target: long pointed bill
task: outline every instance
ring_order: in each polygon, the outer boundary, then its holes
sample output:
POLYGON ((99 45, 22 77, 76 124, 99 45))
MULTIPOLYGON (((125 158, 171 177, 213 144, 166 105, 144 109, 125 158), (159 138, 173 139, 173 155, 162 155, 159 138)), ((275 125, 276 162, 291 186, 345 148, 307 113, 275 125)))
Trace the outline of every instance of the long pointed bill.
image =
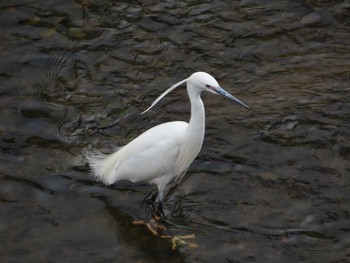
POLYGON ((170 92, 187 81, 189 79, 185 79, 173 85, 169 88, 156 99, 151 105, 151 106, 141 113, 142 114, 146 113, 149 110, 156 104, 165 96, 170 92))
POLYGON ((250 109, 250 107, 243 102, 241 101, 237 98, 232 95, 223 89, 224 88, 218 87, 220 88, 216 88, 212 90, 218 94, 222 95, 222 96, 227 98, 235 102, 248 109, 250 109))

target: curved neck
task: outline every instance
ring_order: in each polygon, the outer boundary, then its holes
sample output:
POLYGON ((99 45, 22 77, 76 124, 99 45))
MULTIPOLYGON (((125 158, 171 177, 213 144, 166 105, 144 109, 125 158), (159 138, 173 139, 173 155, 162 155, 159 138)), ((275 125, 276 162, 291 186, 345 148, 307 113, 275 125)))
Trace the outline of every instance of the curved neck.
POLYGON ((187 90, 191 104, 191 117, 190 119, 188 128, 190 132, 196 136, 203 138, 204 137, 205 123, 205 112, 204 105, 201 99, 200 95, 201 92, 197 89, 193 88, 192 89, 190 85, 188 85, 187 90))

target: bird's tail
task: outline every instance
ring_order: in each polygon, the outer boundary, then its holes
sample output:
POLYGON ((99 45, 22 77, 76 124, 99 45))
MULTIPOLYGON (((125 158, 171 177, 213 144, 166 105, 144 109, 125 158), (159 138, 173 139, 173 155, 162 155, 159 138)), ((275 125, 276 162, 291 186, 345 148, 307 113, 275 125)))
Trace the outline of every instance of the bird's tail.
POLYGON ((82 152, 92 171, 92 175, 96 181, 98 181, 108 185, 112 183, 108 180, 108 178, 112 171, 114 166, 115 166, 115 159, 112 158, 113 154, 109 155, 104 154, 94 148, 91 145, 86 148, 82 152))

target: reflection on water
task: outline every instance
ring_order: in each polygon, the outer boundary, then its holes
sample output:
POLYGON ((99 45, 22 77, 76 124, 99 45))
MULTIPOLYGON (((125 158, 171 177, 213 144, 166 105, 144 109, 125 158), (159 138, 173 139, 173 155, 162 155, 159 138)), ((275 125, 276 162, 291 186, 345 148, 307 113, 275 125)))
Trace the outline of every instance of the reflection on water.
POLYGON ((1 107, 0 234, 6 242, 0 248, 1 262, 42 261, 100 261, 130 260, 146 262, 223 262, 347 262, 349 258, 349 203, 350 177, 349 112, 350 48, 349 19, 350 5, 345 1, 203 1, 122 2, 108 1, 54 1, 42 3, 28 0, 0 3, 1 13, 0 51, 1 107), (216 97, 203 95, 207 114, 206 137, 202 151, 191 167, 183 183, 171 188, 166 200, 166 228, 161 234, 175 236, 194 234, 198 248, 180 246, 173 250, 171 241, 154 235, 143 225, 133 225, 134 220, 150 220, 149 210, 141 201, 153 186, 123 182, 109 188, 94 182, 81 159, 81 150, 89 144, 108 152, 126 143, 145 130, 162 122, 180 119, 187 120, 189 116, 189 103, 184 89, 180 89, 167 97, 161 104, 145 115, 140 115, 163 90, 197 70, 209 71, 228 90, 251 106, 253 110, 249 112, 216 97))

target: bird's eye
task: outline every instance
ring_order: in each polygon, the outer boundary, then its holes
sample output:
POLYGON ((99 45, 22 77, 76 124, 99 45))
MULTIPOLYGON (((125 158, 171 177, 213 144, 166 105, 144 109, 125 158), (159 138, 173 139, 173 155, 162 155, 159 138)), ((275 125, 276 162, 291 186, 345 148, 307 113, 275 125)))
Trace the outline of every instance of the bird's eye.
POLYGON ((212 87, 211 86, 207 84, 205 86, 208 88, 212 87))

